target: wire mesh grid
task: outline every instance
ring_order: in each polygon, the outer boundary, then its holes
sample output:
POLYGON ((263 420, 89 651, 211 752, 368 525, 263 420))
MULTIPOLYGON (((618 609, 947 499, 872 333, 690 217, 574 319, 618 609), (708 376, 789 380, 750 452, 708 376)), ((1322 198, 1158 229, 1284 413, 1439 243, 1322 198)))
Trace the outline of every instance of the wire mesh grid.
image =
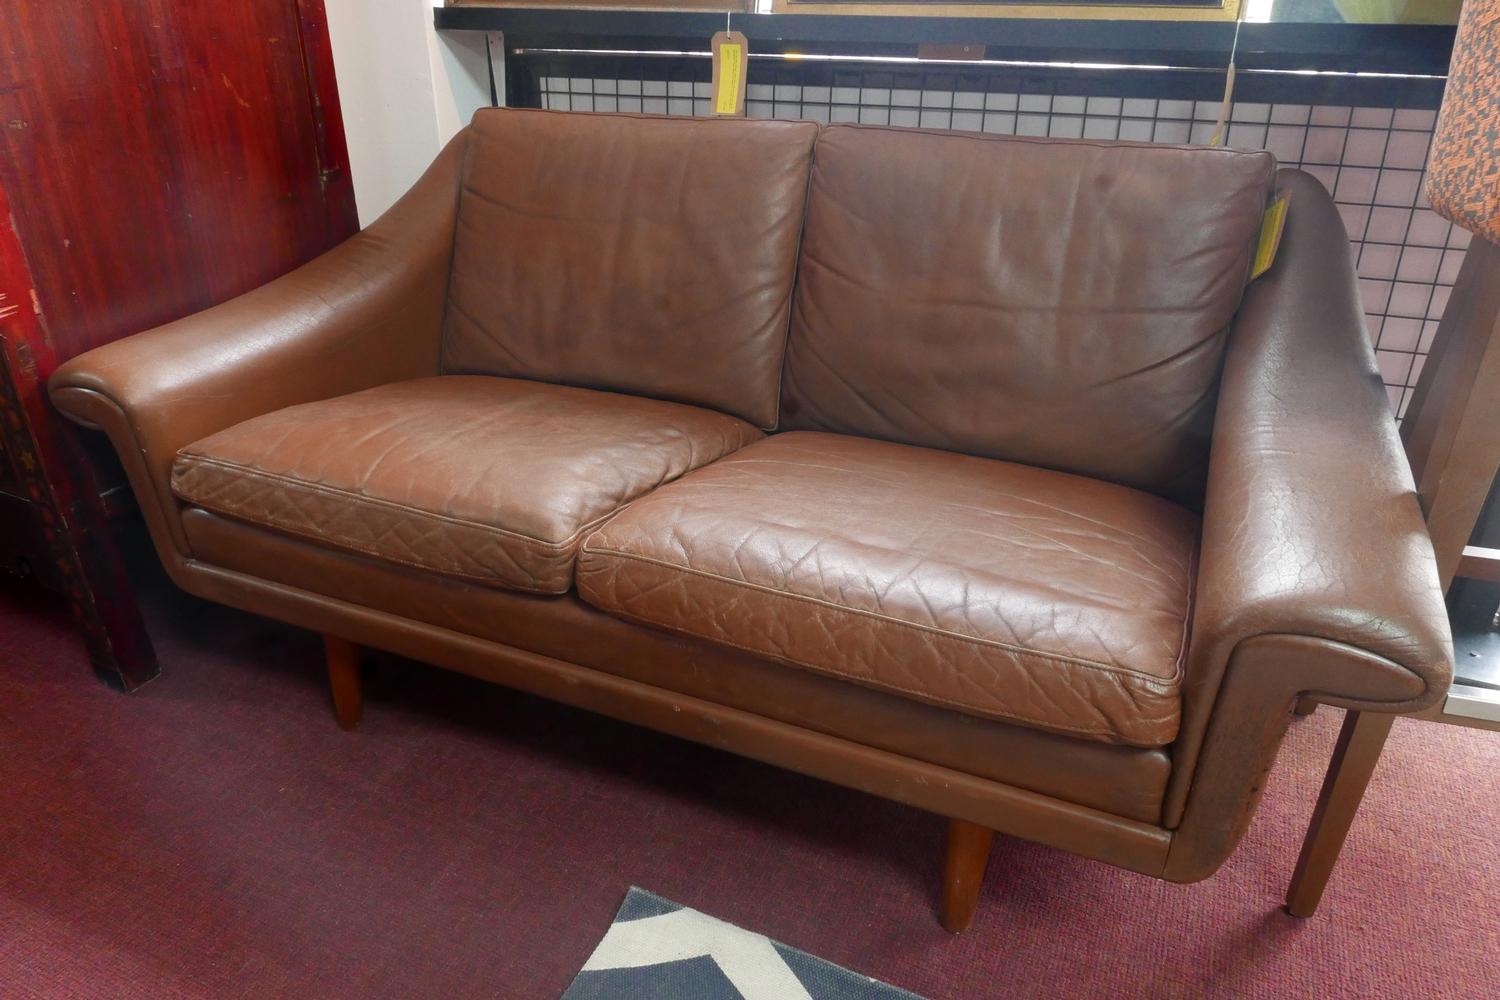
MULTIPOLYGON (((1308 170, 1332 192, 1349 232, 1369 334, 1394 411, 1404 414, 1468 243, 1468 233, 1434 214, 1423 195, 1423 182, 1436 114, 1434 110, 1297 104, 1236 102, 1227 121, 1226 144, 1235 148, 1271 150, 1282 164, 1308 170)), ((1208 143, 1216 129, 1220 101, 1158 95, 1183 91, 1183 81, 1150 81, 1129 73, 1052 74, 985 70, 893 70, 781 63, 753 66, 746 97, 748 116, 965 130, 987 133, 1172 143, 1208 143), (1157 96, 1120 96, 1133 86, 1157 96)), ((611 59, 592 56, 526 60, 531 104, 552 109, 709 115, 709 63, 700 59, 611 59)), ((1211 80, 1187 89, 1202 93, 1211 80)))

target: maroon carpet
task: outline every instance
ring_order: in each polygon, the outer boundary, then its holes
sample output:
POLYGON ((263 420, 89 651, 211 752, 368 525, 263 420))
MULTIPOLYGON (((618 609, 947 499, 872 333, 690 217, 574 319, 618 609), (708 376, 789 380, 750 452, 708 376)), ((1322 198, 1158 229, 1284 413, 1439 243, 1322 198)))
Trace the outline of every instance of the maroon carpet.
POLYGON ((1245 845, 1215 879, 1179 888, 1018 841, 998 838, 979 914, 970 934, 949 937, 933 916, 943 822, 931 815, 427 668, 384 669, 358 734, 337 731, 326 706, 314 636, 177 597, 154 613, 164 677, 128 698, 98 684, 58 607, 27 588, 2 586, 0 602, 0 996, 74 998, 557 997, 591 951, 631 883, 932 998, 1107 996, 1326 996, 1381 997, 1497 996, 1500 964, 1500 737, 1401 722, 1321 914, 1305 922, 1281 914, 1279 902, 1340 713, 1325 709, 1297 723, 1245 845))

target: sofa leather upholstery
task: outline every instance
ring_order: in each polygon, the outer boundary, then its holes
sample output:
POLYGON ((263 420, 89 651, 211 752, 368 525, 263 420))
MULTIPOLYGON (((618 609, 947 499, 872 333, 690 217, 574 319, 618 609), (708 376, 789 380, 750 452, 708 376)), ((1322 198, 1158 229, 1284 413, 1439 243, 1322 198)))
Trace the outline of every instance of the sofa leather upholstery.
MULTIPOLYGON (((1225 218, 1247 218, 1268 159, 1203 149, 1146 151, 1128 144, 971 140, 929 133, 486 109, 455 138, 407 195, 368 229, 317 260, 227 304, 75 357, 51 376, 50 395, 64 415, 109 434, 171 578, 204 597, 658 729, 1157 877, 1189 882, 1212 874, 1239 841, 1298 697, 1374 711, 1418 711, 1443 697, 1453 657, 1430 546, 1362 322, 1354 272, 1333 200, 1305 173, 1281 170, 1274 183, 1295 193, 1277 265, 1247 287, 1225 218), (547 596, 453 573, 458 544, 421 566, 354 549, 333 526, 348 510, 297 533, 175 495, 171 471, 224 442, 247 447, 241 477, 263 456, 424 507, 454 502, 477 525, 523 525, 554 540, 585 535, 581 590, 547 596), (637 603, 649 596, 611 564, 609 540, 679 557, 662 594, 684 595, 689 560, 712 558, 724 572, 743 567, 805 587, 830 604, 889 601, 904 615, 1009 609, 972 623, 1046 646, 1050 664, 1084 651, 1089 623, 1108 630, 1082 658, 1133 670, 1129 686, 1066 683, 1034 663, 984 674, 899 632, 884 663, 871 634, 848 629, 804 664, 783 655, 791 614, 701 596, 667 601, 673 631, 604 613, 581 599, 637 603), (494 451, 521 446, 507 420, 444 453, 451 425, 428 437, 442 462, 407 461, 412 482, 355 446, 346 465, 319 439, 292 455, 253 431, 294 414, 330 413, 418 385, 463 393, 472 379, 480 402, 535 390, 553 417, 506 484, 494 451), (654 148, 715 150, 690 173, 719 168, 746 188, 731 216, 750 283, 724 267, 720 244, 702 254, 721 296, 674 270, 699 264, 654 241, 701 238, 687 231, 726 225, 723 205, 654 148), (828 439, 917 469, 898 490, 809 460, 795 485, 768 487, 733 470, 755 454, 828 439), (536 283, 519 340, 476 336, 474 358, 459 355, 458 297, 490 294, 502 265, 536 283), (772 306, 792 294, 773 261, 795 261, 803 213, 794 164, 838 182, 838 199, 813 193, 795 322, 772 306), (524 242, 494 230, 468 180, 493 170, 518 182, 524 242), (849 150, 869 142, 874 175, 902 180, 901 196, 850 202, 849 150), (841 548, 828 580, 789 559, 786 527, 827 524, 811 555, 841 548), (568 399, 589 389, 618 393, 608 430, 569 429, 568 399), (584 268, 615 267, 605 289, 583 288, 569 269, 528 267, 566 245, 584 268), (630 443, 609 477, 567 471, 613 441, 630 443), (901 285, 894 298, 821 273, 815 261, 901 285), (719 478, 737 498, 710 531, 699 505, 719 478), (935 554, 933 565, 898 567, 881 538, 935 554), (677 199, 668 219, 649 203, 650 168, 677 199), (604 250, 577 238, 580 214, 599 210, 604 250), (1165 623, 1186 620, 1187 656, 1174 668, 1165 623), (471 242, 465 268, 491 250, 488 275, 455 273, 458 241, 471 242), (560 366, 507 368, 500 342, 560 366), (1038 249, 1066 273, 1049 284, 1025 259, 1038 249), (1016 517, 1022 490, 1049 503, 1033 524, 1016 517), (1011 279, 1046 320, 1005 308, 1011 279), (631 189, 614 197, 581 187, 615 172, 631 189), (951 259, 939 244, 952 237, 991 266, 951 259), (1203 434, 1212 424, 1206 495, 1197 498, 1203 434), (944 687, 976 696, 954 707, 922 695, 944 687), (927 283, 903 285, 891 262, 903 256, 927 283), (1031 243, 990 243, 1022 219, 1031 243), (961 569, 989 598, 972 601, 953 580, 961 569), (928 208, 926 229, 907 217, 906 194, 928 208), (569 158, 530 153, 528 144, 567 145, 569 158), (1070 538, 1067 518, 1081 514, 1097 524, 1070 538), (826 508, 796 510, 799 488, 826 508), (772 532, 744 534, 755 517, 773 522, 772 532), (877 268, 849 253, 851 232, 877 268), (1059 721, 1097 731, 1064 736, 1059 721), (649 237, 626 216, 654 220, 649 237), (1180 579, 1188 605, 1168 600, 1180 579), (1024 702, 1030 722, 1004 714, 1024 702), (1156 321, 1146 289, 1165 303, 1156 321), (689 440, 656 440, 670 426, 689 440), (545 168, 552 191, 526 171, 545 168)), ((426 395, 411 422, 433 421, 426 395)))
POLYGON ((245 422, 182 448, 172 470, 172 488, 187 503, 329 545, 456 577, 524 591, 559 594, 571 589, 575 552, 584 535, 634 498, 763 436, 739 418, 683 404, 529 381, 476 376, 447 376, 405 381, 276 411, 245 422))
POLYGON ((836 431, 1055 468, 1146 489, 1195 506, 1201 501, 1216 388, 1229 328, 1242 294, 1275 166, 1270 154, 1169 146, 1025 139, 838 124, 818 140, 786 367, 782 427, 836 431))
POLYGON ((505 646, 576 663, 603 673, 638 681, 681 698, 695 698, 839 738, 1037 792, 1067 802, 1148 823, 1158 822, 1172 761, 1167 748, 1146 749, 1071 738, 938 707, 776 662, 721 644, 630 623, 585 604, 576 594, 538 595, 486 586, 328 547, 198 509, 188 509, 182 522, 195 550, 205 562, 255 578, 308 589, 356 606, 377 609, 399 620, 423 622, 505 646))
POLYGON ((476 119, 459 212, 443 351, 444 370, 531 378, 669 399, 720 409, 768 429, 775 425, 786 330, 812 145, 818 130, 812 122, 688 120, 632 116, 481 115, 476 119))
POLYGON ((1319 181, 1302 171, 1282 170, 1277 183, 1295 202, 1273 271, 1249 286, 1224 371, 1205 513, 1198 601, 1183 702, 1184 727, 1177 751, 1187 766, 1174 781, 1170 814, 1174 823, 1185 806, 1191 773, 1236 651, 1250 639, 1272 633, 1334 639, 1320 659, 1333 678, 1306 675, 1307 689, 1335 705, 1408 712, 1434 702, 1450 683, 1453 653, 1446 609, 1425 521, 1362 318, 1363 311, 1355 271, 1342 266, 1348 243, 1341 216, 1319 181), (1400 666, 1401 690, 1397 697, 1386 675, 1366 670, 1370 687, 1352 684, 1336 660, 1373 654, 1400 666))
POLYGON ((1176 734, 1199 526, 1196 516, 1167 500, 1109 483, 1036 468, 861 438, 812 432, 777 434, 648 495, 588 537, 578 565, 578 593, 595 606, 645 624, 690 634, 933 704, 1088 739, 1148 747, 1167 745, 1176 734))

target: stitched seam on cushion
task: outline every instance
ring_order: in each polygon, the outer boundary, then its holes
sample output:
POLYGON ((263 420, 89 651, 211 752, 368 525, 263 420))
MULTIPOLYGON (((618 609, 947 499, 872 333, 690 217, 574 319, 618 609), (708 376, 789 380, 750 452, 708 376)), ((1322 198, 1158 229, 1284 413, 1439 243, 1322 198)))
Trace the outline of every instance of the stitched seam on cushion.
MULTIPOLYGON (((1043 652, 1025 647, 968 635, 834 603, 821 599, 738 580, 701 570, 614 549, 596 549, 585 546, 582 553, 612 556, 655 565, 672 570, 719 581, 726 584, 816 605, 836 611, 858 615, 900 626, 986 647, 1000 649, 1017 655, 1034 657, 1051 663, 1088 668, 1103 673, 1134 676, 1154 685, 1170 685, 1176 678, 1162 678, 1129 668, 1108 665, 1087 659, 1043 652)), ((1165 689, 1155 693, 1170 695, 1176 692, 1165 689)))
MULTIPOLYGON (((191 463, 200 463, 234 471, 250 478, 267 479, 309 492, 326 494, 348 499, 355 503, 384 508, 436 522, 512 538, 522 543, 554 551, 561 551, 574 546, 585 533, 613 514, 614 509, 586 524, 560 542, 551 542, 522 533, 490 525, 425 511, 411 506, 370 497, 347 490, 309 482, 285 475, 263 471, 229 461, 183 452, 178 457, 191 463)), ((204 503, 192 497, 184 497, 196 503, 204 503)))
MULTIPOLYGON (((727 638, 693 630, 675 623, 671 624, 636 613, 616 609, 613 613, 653 627, 663 628, 732 647, 761 658, 769 658, 805 669, 824 676, 911 696, 916 700, 951 708, 971 717, 983 717, 998 721, 1013 721, 1061 733, 1105 737, 1115 745, 1154 749, 1169 745, 1165 743, 1146 744, 1128 741, 1119 733, 1111 729, 1087 727, 1037 719, 1009 710, 987 710, 948 698, 882 680, 861 677, 782 654, 770 653, 727 638)), ((719 577, 710 577, 718 582, 733 584, 729 580, 719 577)))
POLYGON ((447 362, 450 320, 454 296, 454 269, 458 239, 458 232, 463 205, 463 194, 477 143, 477 129, 473 128, 471 122, 462 132, 466 135, 462 158, 457 175, 453 201, 452 230, 448 248, 443 301, 438 330, 438 345, 437 372, 439 376, 447 373, 447 362))
POLYGON ((351 552, 380 561, 392 563, 430 573, 492 587, 499 585, 507 589, 549 596, 566 594, 571 587, 571 574, 561 589, 544 588, 514 581, 497 573, 485 576, 445 568, 434 563, 423 563, 378 551, 350 541, 316 534, 270 519, 256 520, 197 501, 188 501, 214 514, 256 527, 276 531, 323 546, 351 552))
POLYGON ((812 198, 812 179, 816 166, 817 145, 821 137, 821 125, 808 151, 808 166, 801 204, 801 220, 797 230, 793 256, 792 281, 786 304, 785 319, 785 331, 781 341, 781 362, 778 367, 774 419, 768 432, 780 429, 782 421, 782 404, 785 394, 785 384, 787 372, 787 361, 791 345, 792 329, 795 324, 801 282, 803 249, 806 239, 808 213, 812 198))

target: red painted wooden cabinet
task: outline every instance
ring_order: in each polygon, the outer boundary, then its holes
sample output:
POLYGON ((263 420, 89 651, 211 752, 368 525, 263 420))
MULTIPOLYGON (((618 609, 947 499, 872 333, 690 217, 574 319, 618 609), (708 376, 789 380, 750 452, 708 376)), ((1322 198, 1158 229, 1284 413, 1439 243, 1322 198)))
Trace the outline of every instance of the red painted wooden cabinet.
POLYGON ((45 401, 45 380, 57 364, 94 346, 169 321, 244 292, 320 253, 354 232, 357 224, 322 0, 110 0, 5 0, 0 7, 0 560, 11 566, 21 556, 68 595, 98 672, 130 690, 156 674, 156 661, 110 535, 102 494, 112 473, 91 467, 75 434, 45 401))

